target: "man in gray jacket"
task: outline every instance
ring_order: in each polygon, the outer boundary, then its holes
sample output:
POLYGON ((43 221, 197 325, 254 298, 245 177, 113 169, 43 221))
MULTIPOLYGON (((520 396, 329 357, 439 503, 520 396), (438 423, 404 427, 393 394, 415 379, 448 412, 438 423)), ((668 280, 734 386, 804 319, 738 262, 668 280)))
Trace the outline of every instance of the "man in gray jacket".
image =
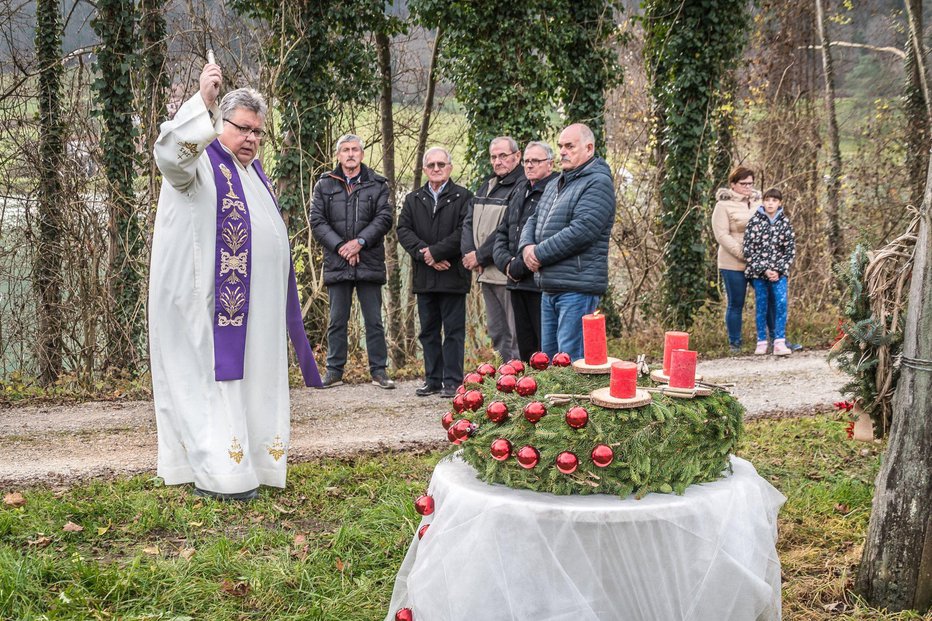
POLYGON ((610 233, 615 218, 615 196, 613 175, 605 160, 595 156, 594 135, 585 124, 573 124, 562 130, 558 144, 562 167, 562 174, 548 184, 534 213, 523 227, 519 245, 526 266, 533 271, 543 293, 541 300, 541 339, 543 351, 550 355, 563 350, 575 360, 583 357, 581 317, 594 311, 608 285, 608 253, 610 233))
POLYGON ((506 287, 507 278, 495 265, 493 255, 495 232, 502 220, 510 198, 515 189, 526 178, 521 163, 521 152, 516 142, 509 136, 500 136, 491 141, 489 151, 494 173, 479 189, 470 205, 462 230, 461 246, 463 267, 478 273, 487 315, 487 328, 494 347, 506 362, 519 356, 510 297, 506 287))

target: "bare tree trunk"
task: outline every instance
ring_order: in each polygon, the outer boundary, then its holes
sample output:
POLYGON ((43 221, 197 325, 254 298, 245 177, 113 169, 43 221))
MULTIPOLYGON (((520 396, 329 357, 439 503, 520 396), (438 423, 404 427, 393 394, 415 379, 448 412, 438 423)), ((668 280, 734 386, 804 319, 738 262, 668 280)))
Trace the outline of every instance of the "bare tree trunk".
POLYGON ((834 73, 830 42, 824 17, 823 0, 815 0, 817 25, 822 49, 823 69, 825 85, 825 95, 830 156, 830 168, 827 189, 828 206, 826 210, 829 251, 834 264, 842 264, 845 259, 843 252, 840 222, 840 187, 842 171, 839 136, 835 106, 834 73))
POLYGON ((39 176, 39 242, 36 252, 35 279, 38 301, 38 345, 39 379, 44 386, 55 382, 62 370, 62 330, 61 307, 62 272, 61 221, 60 216, 62 187, 61 176, 64 163, 64 142, 61 105, 62 74, 61 53, 62 29, 59 0, 38 0, 36 10, 36 54, 39 65, 39 144, 41 168, 39 176))
MULTIPOLYGON (((392 208, 393 219, 397 220, 396 200, 397 182, 395 164, 395 143, 393 113, 393 99, 390 37, 384 31, 377 31, 375 37, 380 75, 380 113, 383 154, 383 172, 389 183, 389 202, 392 208)), ((396 231, 393 226, 385 238, 387 281, 386 313, 388 320, 388 330, 389 353, 396 369, 406 365, 406 343, 402 310, 402 283, 396 231)))
MULTIPOLYGON (((871 517, 857 581, 857 589, 872 605, 893 610, 915 609, 923 613, 932 609, 932 469, 932 338, 932 268, 929 255, 932 248, 932 165, 927 173, 918 238, 914 255, 908 309, 904 330, 901 369, 893 405, 893 420, 887 452, 876 480, 871 517)), ((927 105, 930 99, 924 64, 925 55, 921 39, 912 40, 919 68, 922 96, 927 105)), ((911 34, 919 33, 917 22, 922 3, 906 3, 911 34)))
POLYGON ((168 86, 167 76, 164 70, 166 47, 166 25, 163 10, 164 3, 160 0, 140 0, 139 6, 140 16, 140 33, 143 47, 142 53, 144 76, 143 99, 140 109, 144 111, 143 128, 145 135, 145 151, 142 156, 147 165, 148 187, 148 196, 150 219, 154 218, 155 207, 158 200, 160 177, 152 152, 159 132, 159 124, 166 113, 167 90, 168 86))
POLYGON ((422 172, 422 162, 426 147, 429 125, 433 107, 436 82, 436 70, 438 55, 442 33, 442 28, 438 26, 431 57, 428 75, 428 79, 423 111, 415 155, 413 190, 419 188, 421 184, 422 172))
MULTIPOLYGON (((917 56, 917 48, 912 42, 913 30, 908 29, 909 41, 905 54, 905 64, 906 82, 904 90, 904 109, 907 124, 906 147, 906 160, 909 182, 907 203, 917 207, 922 199, 924 187, 923 174, 929 165, 929 115, 922 92, 922 77, 920 60, 917 56)), ((907 12, 916 18, 917 32, 922 32, 922 0, 906 0, 907 12)))

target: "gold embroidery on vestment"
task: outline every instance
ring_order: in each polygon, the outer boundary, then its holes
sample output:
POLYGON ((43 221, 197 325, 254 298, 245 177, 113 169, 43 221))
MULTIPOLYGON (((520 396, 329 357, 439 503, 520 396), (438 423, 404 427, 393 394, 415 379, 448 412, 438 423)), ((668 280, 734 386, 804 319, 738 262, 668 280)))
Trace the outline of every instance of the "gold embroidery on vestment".
POLYGON ((242 222, 228 222, 224 224, 222 235, 222 239, 231 249, 235 253, 246 243, 248 235, 245 226, 242 222))
POLYGON ((277 435, 272 445, 267 448, 269 455, 273 457, 276 462, 286 453, 286 448, 281 439, 279 434, 277 435))
POLYGON ((248 249, 239 254, 231 254, 221 249, 221 261, 220 274, 221 276, 231 271, 239 272, 242 276, 248 276, 247 271, 247 267, 248 249))
POLYGON ((240 198, 234 191, 232 183, 232 172, 227 168, 225 164, 222 163, 218 165, 221 172, 226 179, 228 186, 229 190, 226 196, 234 199, 238 199, 240 198))
POLYGON ((198 144, 191 142, 179 142, 178 159, 181 160, 188 159, 197 155, 198 153, 198 144))
POLYGON ((238 440, 234 435, 233 440, 230 448, 228 452, 231 459, 235 461, 238 464, 240 464, 244 455, 244 453, 238 440))

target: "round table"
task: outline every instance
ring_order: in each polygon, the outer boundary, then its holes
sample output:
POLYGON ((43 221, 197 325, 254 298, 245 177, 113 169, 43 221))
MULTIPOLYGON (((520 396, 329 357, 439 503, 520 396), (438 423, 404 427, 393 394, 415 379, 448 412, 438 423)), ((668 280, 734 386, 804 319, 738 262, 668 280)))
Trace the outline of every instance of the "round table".
POLYGON ((786 498, 759 475, 749 462, 732 456, 732 472, 717 482, 690 486, 684 495, 650 494, 640 500, 603 495, 559 496, 486 484, 477 478, 475 470, 455 455, 437 464, 428 490, 435 500, 435 512, 421 521, 430 524, 422 539, 414 537, 397 576, 387 619, 392 621, 398 608, 411 607, 415 621, 727 621, 771 621, 781 619, 780 564, 775 548, 778 510, 786 498))

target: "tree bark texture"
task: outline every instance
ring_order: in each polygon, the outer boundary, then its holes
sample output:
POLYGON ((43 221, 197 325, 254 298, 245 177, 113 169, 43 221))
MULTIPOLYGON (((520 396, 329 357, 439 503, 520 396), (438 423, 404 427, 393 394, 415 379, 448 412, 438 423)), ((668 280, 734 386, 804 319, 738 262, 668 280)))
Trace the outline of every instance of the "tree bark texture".
POLYGON ((429 126, 434 102, 438 54, 442 36, 442 28, 438 26, 433 46, 428 73, 427 87, 416 150, 413 171, 414 176, 413 189, 417 189, 421 186, 423 157, 426 150, 429 126))
POLYGON ((924 612, 932 608, 932 337, 932 270, 929 265, 932 246, 930 211, 932 200, 932 168, 929 169, 922 209, 922 217, 914 258, 913 271, 905 329, 901 372, 894 399, 894 412, 888 448, 875 484, 872 512, 857 582, 857 589, 872 605, 893 610, 915 609, 924 612))
MULTIPOLYGON (((907 203, 918 207, 922 199, 924 184, 924 172, 929 166, 929 113, 923 93, 921 66, 917 53, 917 47, 912 40, 913 28, 908 29, 909 41, 906 48, 905 63, 904 111, 907 125, 906 140, 906 161, 909 183, 907 203)), ((905 0, 908 11, 916 20, 916 32, 922 32, 922 0, 905 0)))
POLYGON ((815 0, 817 25, 822 49, 823 71, 824 78, 829 148, 829 178, 827 184, 827 205, 826 209, 828 245, 833 264, 839 265, 845 261, 840 224, 840 188, 842 169, 839 135, 835 106, 834 71, 831 49, 831 42, 828 36, 824 13, 823 0, 815 0))
POLYGON ((61 107, 62 74, 61 53, 62 30, 60 3, 56 0, 37 0, 37 20, 35 37, 37 60, 39 64, 39 143, 40 159, 38 217, 39 241, 36 251, 35 273, 34 280, 38 301, 38 333, 37 353, 40 381, 44 386, 55 382, 62 370, 62 327, 61 308, 62 270, 61 221, 60 217, 62 185, 61 172, 64 166, 64 131, 61 107))
MULTIPOLYGON (((166 118, 167 91, 169 87, 167 74, 164 70, 166 54, 166 24, 164 14, 164 3, 160 0, 140 0, 139 7, 141 16, 140 23, 140 30, 142 42, 142 56, 144 83, 140 108, 143 112, 143 123, 146 153, 151 153, 159 133, 160 122, 166 118)), ((148 165, 148 196, 151 230, 161 182, 159 173, 153 157, 147 157, 148 165)))

